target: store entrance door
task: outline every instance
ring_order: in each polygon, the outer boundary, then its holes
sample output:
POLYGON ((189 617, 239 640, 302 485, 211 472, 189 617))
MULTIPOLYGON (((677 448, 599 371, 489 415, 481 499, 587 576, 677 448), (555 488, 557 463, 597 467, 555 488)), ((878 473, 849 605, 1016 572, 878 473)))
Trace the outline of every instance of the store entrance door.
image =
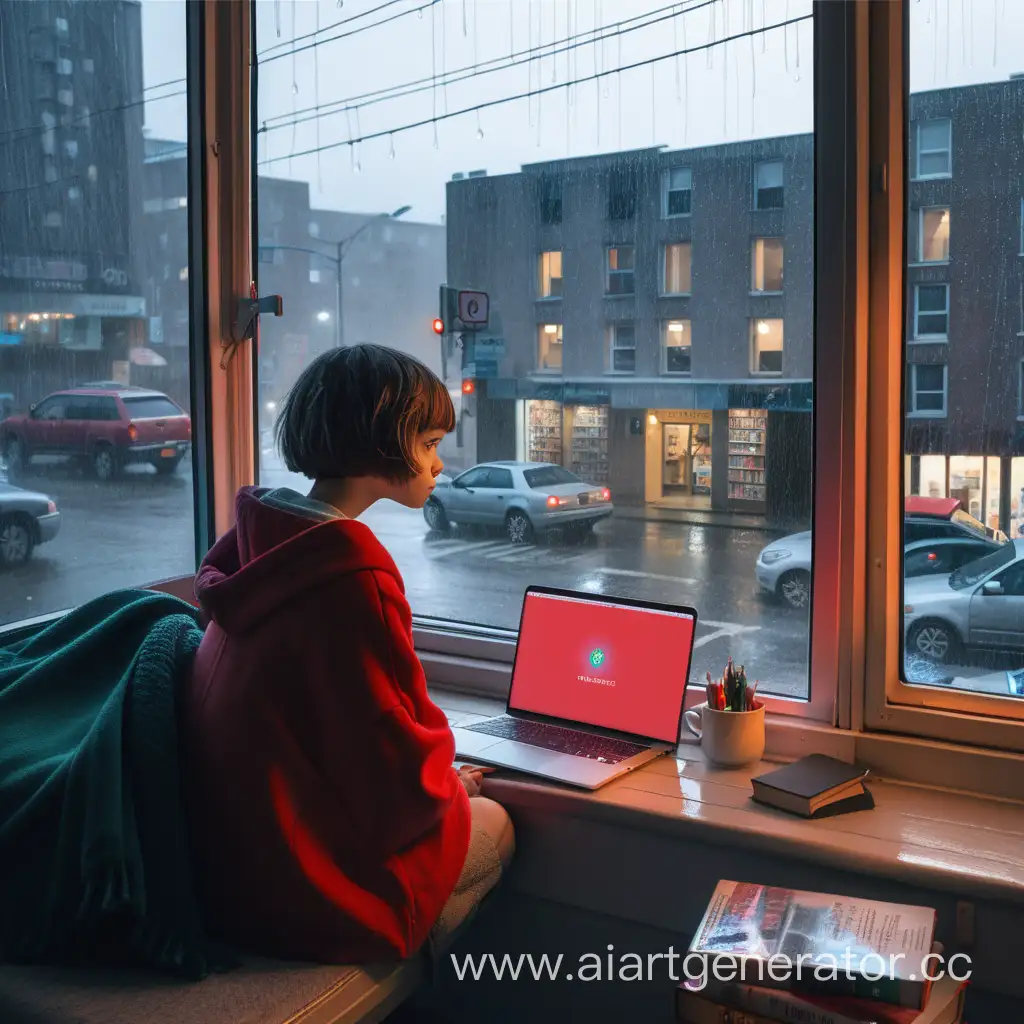
POLYGON ((710 414, 696 421, 686 416, 687 410, 656 410, 649 413, 646 498, 649 503, 671 508, 710 509, 712 476, 711 463, 711 431, 710 414))

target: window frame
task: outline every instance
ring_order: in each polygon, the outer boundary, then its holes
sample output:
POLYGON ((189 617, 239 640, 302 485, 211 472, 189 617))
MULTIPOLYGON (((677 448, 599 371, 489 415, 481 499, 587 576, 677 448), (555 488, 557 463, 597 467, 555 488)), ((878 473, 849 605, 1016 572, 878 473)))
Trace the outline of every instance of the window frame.
POLYGON ((636 375, 636 320, 620 320, 609 323, 607 328, 608 346, 608 374, 636 375), (616 351, 628 351, 633 353, 633 368, 628 370, 615 368, 615 355, 616 351), (618 343, 620 329, 627 324, 632 334, 632 344, 623 346, 618 343))
POLYGON ((673 219, 688 218, 692 216, 693 202, 693 172, 691 166, 677 165, 666 168, 663 172, 661 194, 662 219, 673 219), (690 196, 689 210, 683 213, 669 213, 669 193, 676 192, 688 191, 690 196), (689 188, 685 190, 681 189, 671 189, 672 173, 681 171, 689 174, 689 188))
MULTIPOLYGON (((911 402, 906 416, 917 419, 946 419, 948 414, 948 397, 949 387, 948 364, 944 363, 914 363, 908 364, 911 372, 910 388, 911 402), (943 372, 942 403, 942 410, 922 410, 917 408, 917 398, 921 390, 918 386, 917 376, 919 368, 923 366, 929 368, 937 366, 941 366, 943 372)), ((923 393, 932 395, 941 393, 930 388, 923 393)))
POLYGON ((949 342, 950 305, 950 282, 926 282, 922 281, 913 283, 913 316, 912 333, 908 343, 924 343, 928 344, 949 342), (921 288, 943 288, 945 295, 945 311, 925 310, 923 316, 935 316, 944 315, 946 319, 946 331, 940 334, 925 334, 920 332, 918 325, 919 319, 922 314, 919 305, 919 294, 921 288))
POLYGON ((915 132, 914 175, 910 180, 916 181, 939 180, 951 178, 953 173, 952 160, 952 117, 933 117, 915 121, 915 132), (942 122, 947 125, 947 141, 945 150, 931 149, 924 151, 928 154, 945 152, 947 156, 948 170, 944 172, 935 174, 921 174, 921 130, 923 125, 942 122))
MULTIPOLYGON (((754 236, 751 240, 751 271, 750 292, 752 296, 776 296, 784 294, 785 244, 785 238, 780 236, 754 236), (757 250, 759 243, 763 246, 764 242, 778 242, 782 251, 782 281, 783 287, 778 289, 760 289, 756 288, 757 272, 757 250)), ((762 266, 762 280, 764 277, 764 271, 762 266)))
POLYGON ((632 243, 625 243, 621 244, 613 244, 605 246, 605 297, 613 299, 626 298, 634 298, 636 294, 636 246, 632 243), (611 269, 611 251, 617 252, 627 248, 631 250, 633 267, 629 270, 611 269), (611 282, 614 277, 628 275, 632 278, 632 287, 631 291, 611 292, 611 282))
POLYGON ((564 280, 563 251, 559 250, 543 250, 539 252, 537 257, 538 279, 537 301, 559 301, 564 297, 561 290, 564 280), (559 260, 559 267, 563 272, 556 278, 551 275, 550 269, 546 270, 550 263, 550 257, 557 253, 559 260), (559 282, 559 294, 554 294, 551 290, 551 283, 556 280, 559 282), (547 282, 547 291, 545 291, 545 282, 547 282))
POLYGON ((1024 420, 1024 356, 1018 360, 1018 406, 1016 419, 1020 421, 1024 420))
MULTIPOLYGON (((769 317, 757 316, 748 318, 749 373, 752 377, 763 378, 761 377, 775 378, 783 376, 783 366, 778 370, 761 370, 756 368, 756 341, 758 333, 756 325, 760 321, 781 323, 782 345, 778 350, 781 358, 785 355, 785 317, 769 317)), ((773 349, 765 351, 776 351, 773 349)))
POLYGON ((661 373, 672 378, 687 378, 692 377, 692 320, 688 318, 670 318, 663 321, 661 325, 661 373), (671 370, 668 365, 668 355, 671 348, 685 348, 689 350, 691 368, 687 371, 671 370), (682 323, 687 325, 682 333, 686 334, 689 340, 686 345, 672 346, 668 344, 671 323, 682 323))
POLYGON ((903 682, 902 672, 904 637, 902 552, 905 433, 908 419, 903 414, 905 384, 908 274, 906 269, 908 184, 912 179, 907 152, 909 109, 907 64, 908 5, 882 3, 863 14, 878 41, 870 66, 871 140, 868 165, 889 168, 887 189, 871 189, 868 201, 869 234, 866 241, 869 263, 865 309, 865 354, 859 368, 865 386, 851 382, 861 414, 865 472, 853 510, 864 522, 866 546, 859 564, 873 568, 863 573, 853 600, 863 602, 854 626, 859 636, 858 670, 852 681, 846 718, 852 726, 894 750, 913 742, 927 757, 929 771, 948 785, 963 787, 969 774, 971 786, 991 791, 999 786, 986 777, 1009 756, 1024 752, 1024 700, 903 682), (943 757, 953 755, 956 771, 941 766, 943 757))
POLYGON ((930 205, 918 207, 917 226, 917 240, 916 263, 926 266, 943 265, 948 264, 950 260, 950 251, 952 234, 951 229, 951 207, 947 205, 930 205), (949 219, 949 237, 947 241, 947 250, 944 258, 936 260, 926 259, 924 255, 924 222, 926 213, 935 210, 945 210, 949 219))
POLYGON ((753 190, 753 199, 752 210, 760 212, 785 210, 785 161, 780 157, 755 160, 753 164, 753 174, 752 178, 753 190), (761 168, 778 164, 782 171, 782 186, 775 186, 782 190, 782 202, 777 206, 759 206, 759 196, 761 189, 758 183, 759 172, 761 168))
POLYGON ((672 241, 663 243, 662 250, 660 292, 660 297, 690 297, 692 292, 693 257, 692 241, 672 241), (681 291, 668 291, 668 278, 669 250, 674 247, 684 247, 687 251, 689 287, 681 291))
POLYGON ((564 347, 562 356, 563 364, 556 368, 542 366, 541 354, 544 338, 547 333, 546 328, 550 326, 557 326, 557 344, 563 345, 563 321, 553 322, 548 322, 537 323, 536 373, 560 376, 564 371, 564 347))

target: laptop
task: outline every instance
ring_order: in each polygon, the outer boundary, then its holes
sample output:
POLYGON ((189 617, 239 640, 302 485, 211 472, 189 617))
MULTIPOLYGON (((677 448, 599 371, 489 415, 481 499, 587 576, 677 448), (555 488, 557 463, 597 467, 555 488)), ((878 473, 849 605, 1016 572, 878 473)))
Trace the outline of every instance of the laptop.
POLYGON ((592 790, 677 748, 697 621, 693 608, 531 585, 524 598, 510 690, 504 714, 471 725, 453 727, 457 756, 464 760, 511 769, 592 790))

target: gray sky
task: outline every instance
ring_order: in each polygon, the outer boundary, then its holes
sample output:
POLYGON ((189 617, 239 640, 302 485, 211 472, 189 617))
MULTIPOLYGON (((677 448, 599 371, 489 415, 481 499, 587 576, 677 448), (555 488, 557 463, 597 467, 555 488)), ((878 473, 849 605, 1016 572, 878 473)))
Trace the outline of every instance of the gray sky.
MULTIPOLYGON (((380 0, 258 0, 257 49, 261 53, 258 120, 275 129, 259 136, 259 173, 310 182, 313 206, 371 212, 411 205, 410 220, 438 222, 444 213, 444 186, 454 172, 484 169, 491 174, 515 172, 523 163, 657 145, 680 148, 812 130, 812 0, 576 0, 403 0, 362 18, 355 17, 384 3, 380 0), (521 57, 510 67, 509 54, 595 30, 606 38, 530 62, 521 57), (332 103, 422 79, 427 81, 416 93, 343 111, 332 103), (715 47, 565 88, 553 86, 716 41, 715 47), (443 73, 491 60, 502 69, 443 86, 443 73), (533 96, 448 119, 445 114, 520 93, 533 96), (318 31, 322 45, 291 54, 291 39, 318 31), (319 154, 295 157, 290 154, 339 143, 319 154), (360 30, 404 11, 413 12, 375 28, 360 30), (347 140, 380 133, 384 135, 352 147, 347 140), (806 20, 765 32, 761 28, 801 18, 806 20), (437 117, 437 122, 409 130, 398 129, 437 117)), ((911 6, 911 87, 914 91, 1005 78, 1024 67, 1024 0, 917 0, 911 6)), ((176 0, 142 0, 146 87, 184 76, 185 69, 184 4, 176 0)), ((184 88, 179 84, 147 92, 146 123, 154 135, 182 139, 186 128, 184 97, 157 98, 184 88)))

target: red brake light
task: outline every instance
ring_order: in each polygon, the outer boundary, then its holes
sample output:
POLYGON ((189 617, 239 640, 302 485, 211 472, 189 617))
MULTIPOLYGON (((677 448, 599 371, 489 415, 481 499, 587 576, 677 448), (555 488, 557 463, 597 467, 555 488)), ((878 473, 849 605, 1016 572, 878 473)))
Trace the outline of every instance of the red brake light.
POLYGON ((138 430, 134 423, 130 423, 128 427, 128 431, 129 439, 133 442, 137 441, 138 435, 138 430))
POLYGON ((927 557, 928 561, 934 561, 938 558, 937 557, 936 553, 930 551, 927 557))
POLYGON ((432 323, 432 327, 433 331, 437 334, 444 334, 444 322, 439 318, 435 318, 432 323))
POLYGON ((56 503, 51 500, 48 503, 48 513, 51 514, 56 513, 57 509, 56 503))
POLYGON ((608 488, 604 488, 601 493, 604 500, 610 500, 611 494, 610 496, 610 491, 608 488))
POLYGON ((556 496, 552 495, 547 498, 546 504, 550 507, 557 507, 559 504, 559 500, 556 496))

